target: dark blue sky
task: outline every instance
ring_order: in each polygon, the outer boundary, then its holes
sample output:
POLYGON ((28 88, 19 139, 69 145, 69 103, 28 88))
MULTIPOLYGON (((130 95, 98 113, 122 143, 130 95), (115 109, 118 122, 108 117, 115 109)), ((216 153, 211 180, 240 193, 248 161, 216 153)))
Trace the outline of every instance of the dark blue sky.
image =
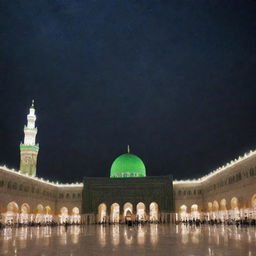
POLYGON ((108 176, 111 164, 115 157, 126 151, 126 145, 130 143, 133 153, 137 154, 144 160, 148 175, 159 175, 172 174, 177 179, 198 177, 251 149, 256 149, 256 1, 194 0, 175 1, 167 0, 72 0, 2 1, 0 4, 0 163, 16 168, 19 166, 19 144, 23 137, 23 128, 31 101, 34 97, 36 103, 38 134, 37 138, 40 144, 40 151, 38 159, 38 175, 52 180, 67 181, 80 181, 85 176, 108 176))

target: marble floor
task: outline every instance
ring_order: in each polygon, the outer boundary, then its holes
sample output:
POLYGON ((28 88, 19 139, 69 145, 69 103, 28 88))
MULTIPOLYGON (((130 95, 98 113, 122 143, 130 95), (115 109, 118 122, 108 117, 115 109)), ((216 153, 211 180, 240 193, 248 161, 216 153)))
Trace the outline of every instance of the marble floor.
POLYGON ((192 227, 183 225, 155 224, 147 224, 147 225, 135 227, 130 227, 123 225, 113 225, 104 227, 100 225, 78 226, 70 226, 66 231, 64 227, 35 227, 7 228, 0 231, 0 255, 11 256, 65 256, 108 255, 132 256, 155 255, 159 256, 163 255, 180 256, 210 256, 214 255, 221 256, 252 256, 256 255, 256 228, 251 227, 245 228, 238 228, 234 226, 210 226, 192 227))

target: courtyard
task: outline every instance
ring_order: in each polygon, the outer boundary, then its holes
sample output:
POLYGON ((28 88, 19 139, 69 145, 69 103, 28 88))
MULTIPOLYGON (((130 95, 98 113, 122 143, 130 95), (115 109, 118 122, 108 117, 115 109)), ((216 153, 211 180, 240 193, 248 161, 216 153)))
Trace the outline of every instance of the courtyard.
POLYGON ((178 225, 168 224, 151 224, 132 226, 118 225, 73 225, 66 228, 63 226, 51 227, 47 226, 43 227, 33 227, 5 228, 1 230, 0 241, 0 255, 11 256, 69 256, 92 255, 163 255, 184 256, 182 255, 197 256, 199 255, 208 256, 216 255, 221 256, 252 256, 256 255, 256 231, 255 227, 241 227, 222 225, 203 225, 198 227, 182 224, 178 225))

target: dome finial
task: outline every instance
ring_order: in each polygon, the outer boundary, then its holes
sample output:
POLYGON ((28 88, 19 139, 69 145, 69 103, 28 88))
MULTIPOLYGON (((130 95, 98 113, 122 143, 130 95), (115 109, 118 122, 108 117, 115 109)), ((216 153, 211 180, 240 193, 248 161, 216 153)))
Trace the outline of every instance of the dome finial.
POLYGON ((32 103, 31 108, 34 108, 34 99, 32 99, 32 103))
POLYGON ((128 143, 127 148, 127 152, 130 153, 130 145, 128 143))

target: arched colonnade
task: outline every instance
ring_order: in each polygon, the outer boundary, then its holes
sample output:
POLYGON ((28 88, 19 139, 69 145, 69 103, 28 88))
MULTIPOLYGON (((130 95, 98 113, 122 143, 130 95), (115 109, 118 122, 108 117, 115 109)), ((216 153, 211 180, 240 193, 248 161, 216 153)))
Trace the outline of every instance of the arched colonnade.
POLYGON ((225 197, 219 201, 217 200, 209 201, 205 211, 203 211, 199 208, 197 204, 193 204, 190 208, 185 204, 181 205, 178 210, 177 219, 181 221, 195 220, 197 219, 210 221, 211 220, 219 220, 224 221, 229 220, 252 219, 256 219, 256 194, 254 194, 248 202, 242 205, 240 203, 238 197, 232 197, 228 202, 225 197))
POLYGON ((106 222, 115 223, 122 223, 130 220, 133 221, 137 221, 142 222, 146 221, 155 222, 159 221, 160 216, 159 215, 159 208, 157 203, 155 202, 151 202, 148 207, 147 211, 146 205, 142 202, 140 202, 135 205, 129 202, 127 202, 122 205, 119 205, 121 204, 114 202, 116 203, 111 204, 108 210, 106 203, 102 203, 98 206, 97 223, 102 223, 106 222))
POLYGON ((19 206, 15 201, 13 201, 8 203, 6 207, 6 211, 2 215, 2 220, 4 224, 10 225, 19 223, 24 225, 33 223, 38 224, 45 224, 55 222, 61 224, 66 222, 70 223, 79 224, 81 220, 80 212, 78 207, 73 207, 70 213, 68 208, 64 206, 59 210, 59 214, 55 215, 51 207, 48 205, 44 207, 42 204, 38 204, 35 208, 30 207, 29 203, 24 203, 19 206))

